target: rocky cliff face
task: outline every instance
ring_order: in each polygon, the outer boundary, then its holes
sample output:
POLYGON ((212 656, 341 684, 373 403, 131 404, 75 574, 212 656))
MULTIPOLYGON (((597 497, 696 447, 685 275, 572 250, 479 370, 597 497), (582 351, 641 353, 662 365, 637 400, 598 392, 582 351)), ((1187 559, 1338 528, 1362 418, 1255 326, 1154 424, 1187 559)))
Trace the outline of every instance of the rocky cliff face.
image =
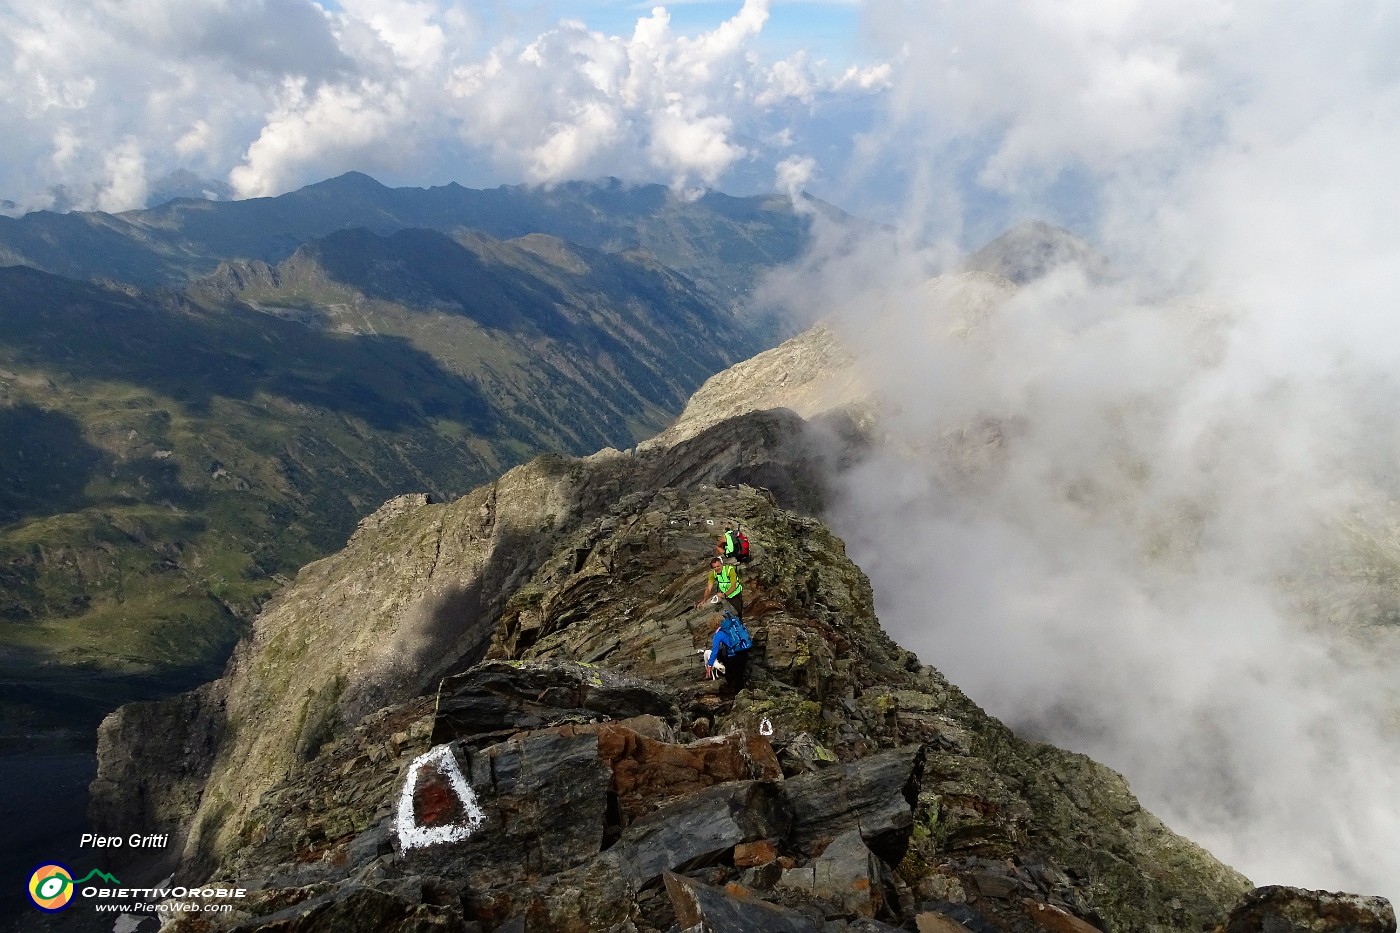
POLYGON ((445 673, 481 659, 506 603, 567 538, 632 490, 704 483, 750 481, 776 488, 788 501, 813 509, 821 497, 820 472, 795 415, 771 412, 729 422, 670 449, 633 456, 609 450, 583 460, 542 457, 449 504, 434 504, 424 495, 399 497, 366 519, 343 551, 309 565, 258 618, 252 636, 236 651, 225 677, 216 684, 168 702, 127 706, 106 721, 99 733, 100 770, 90 811, 97 831, 165 831, 185 840, 184 863, 204 870, 222 857, 234 833, 263 793, 314 757, 321 745, 372 711, 431 690, 445 673))

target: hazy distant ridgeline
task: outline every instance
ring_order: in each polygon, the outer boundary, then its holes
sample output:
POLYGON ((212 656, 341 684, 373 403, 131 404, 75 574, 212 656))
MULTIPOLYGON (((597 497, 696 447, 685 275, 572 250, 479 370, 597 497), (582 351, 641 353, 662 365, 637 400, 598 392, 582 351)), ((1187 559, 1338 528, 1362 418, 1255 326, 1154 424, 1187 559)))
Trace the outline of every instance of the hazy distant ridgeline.
MULTIPOLYGON (((581 245, 614 252, 638 247, 652 253, 658 261, 696 280, 704 290, 730 301, 746 293, 763 270, 798 257, 809 225, 784 196, 736 198, 713 192, 688 202, 661 185, 628 186, 614 179, 598 183, 569 183, 549 189, 512 186, 480 191, 453 184, 431 188, 387 188, 366 175, 353 172, 276 197, 233 201, 178 199, 152 209, 119 214, 35 212, 18 218, 0 217, 0 263, 25 265, 76 278, 112 278, 144 285, 184 283, 210 273, 225 259, 261 260, 272 264, 288 258, 303 242, 343 229, 360 227, 383 235, 412 227, 450 232, 471 228, 501 239, 545 232, 581 245)), ((829 205, 813 202, 823 210, 836 213, 829 205)))

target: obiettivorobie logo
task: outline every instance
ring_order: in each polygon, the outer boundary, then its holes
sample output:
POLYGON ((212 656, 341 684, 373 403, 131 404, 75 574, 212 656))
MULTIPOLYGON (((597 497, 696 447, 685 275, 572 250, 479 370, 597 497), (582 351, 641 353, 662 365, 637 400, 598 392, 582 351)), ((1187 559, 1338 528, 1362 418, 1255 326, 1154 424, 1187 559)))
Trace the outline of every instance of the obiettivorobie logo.
POLYGON ((76 887, 97 876, 109 884, 120 885, 120 880, 95 868, 81 879, 74 880, 72 873, 66 866, 56 863, 49 863, 36 868, 29 878, 28 893, 36 907, 47 912, 58 912, 68 907, 72 901, 76 887))

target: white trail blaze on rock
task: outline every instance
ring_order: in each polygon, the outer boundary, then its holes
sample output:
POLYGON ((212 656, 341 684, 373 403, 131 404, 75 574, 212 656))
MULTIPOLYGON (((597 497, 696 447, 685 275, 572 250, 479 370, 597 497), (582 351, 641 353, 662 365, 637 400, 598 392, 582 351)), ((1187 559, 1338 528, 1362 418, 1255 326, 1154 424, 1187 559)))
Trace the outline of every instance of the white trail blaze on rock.
POLYGON ((448 744, 442 744, 418 757, 410 766, 401 791, 395 823, 396 832, 403 850, 465 840, 484 824, 485 816, 473 791, 464 776, 448 744), (414 803, 421 777, 426 774, 437 778, 436 786, 455 797, 456 808, 461 814, 451 821, 439 825, 423 826, 419 822, 414 803))

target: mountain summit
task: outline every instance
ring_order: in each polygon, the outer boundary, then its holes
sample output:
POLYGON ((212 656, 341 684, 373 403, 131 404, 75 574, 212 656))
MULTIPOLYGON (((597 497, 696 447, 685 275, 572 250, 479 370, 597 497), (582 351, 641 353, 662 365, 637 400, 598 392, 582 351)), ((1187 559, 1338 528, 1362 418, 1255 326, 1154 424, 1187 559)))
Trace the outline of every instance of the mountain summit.
POLYGON ((976 251, 964 261, 964 270, 992 273, 1004 277, 1017 285, 1023 285, 1043 277, 1056 269, 1072 266, 1078 267, 1090 278, 1105 278, 1110 272, 1108 261, 1085 240, 1065 229, 1042 221, 1028 221, 1017 225, 976 251))

